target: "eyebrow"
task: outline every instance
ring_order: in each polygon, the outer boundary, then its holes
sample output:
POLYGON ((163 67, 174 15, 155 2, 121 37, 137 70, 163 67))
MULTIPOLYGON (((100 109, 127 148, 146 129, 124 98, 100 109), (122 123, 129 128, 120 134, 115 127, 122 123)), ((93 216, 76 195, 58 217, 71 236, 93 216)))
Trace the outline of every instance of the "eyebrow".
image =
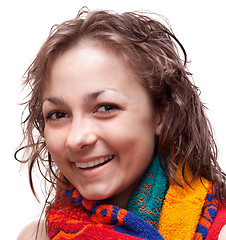
POLYGON ((46 98, 43 100, 43 104, 45 101, 48 101, 55 105, 63 105, 64 104, 64 100, 62 98, 54 97, 48 97, 50 98, 46 98))
POLYGON ((107 90, 101 90, 91 93, 87 94, 84 99, 85 102, 88 102, 96 100, 99 96, 105 92, 107 90))
MULTIPOLYGON (((111 88, 107 88, 107 89, 100 90, 95 92, 89 93, 85 96, 84 101, 84 102, 88 102, 96 100, 99 96, 108 90, 114 91, 117 92, 115 89, 111 88)), ((62 98, 56 97, 48 97, 50 98, 45 98, 43 102, 48 101, 55 105, 62 105, 64 104, 64 100, 62 98)))

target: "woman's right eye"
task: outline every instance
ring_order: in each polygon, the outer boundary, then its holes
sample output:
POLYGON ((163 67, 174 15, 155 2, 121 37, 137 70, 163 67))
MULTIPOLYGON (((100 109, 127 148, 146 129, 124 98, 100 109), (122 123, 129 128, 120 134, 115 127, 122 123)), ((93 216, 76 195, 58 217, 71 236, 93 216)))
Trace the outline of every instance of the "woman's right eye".
POLYGON ((53 112, 47 115, 46 120, 50 120, 55 121, 59 120, 63 118, 68 118, 69 117, 66 113, 58 111, 59 112, 53 112))

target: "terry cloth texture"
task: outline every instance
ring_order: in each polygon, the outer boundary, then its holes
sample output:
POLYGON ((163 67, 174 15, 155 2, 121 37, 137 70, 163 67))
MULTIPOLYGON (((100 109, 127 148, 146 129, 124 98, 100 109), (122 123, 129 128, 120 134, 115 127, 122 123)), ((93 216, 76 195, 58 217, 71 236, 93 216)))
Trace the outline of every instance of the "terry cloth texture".
POLYGON ((215 217, 216 217, 218 204, 218 197, 214 188, 210 187, 206 198, 204 206, 202 209, 202 211, 198 226, 197 225, 196 233, 194 237, 195 240, 199 240, 206 239, 207 235, 207 233, 209 237, 210 233, 211 226, 215 217))
MULTIPOLYGON (((166 176, 159 177, 155 175, 156 173, 162 175, 158 161, 158 157, 155 157, 152 165, 132 196, 128 203, 127 209, 120 209, 119 207, 99 201, 89 201, 83 198, 77 190, 71 185, 63 189, 58 189, 55 202, 49 208, 47 212, 47 228, 49 237, 54 240, 77 239, 94 239, 102 240, 119 239, 123 240, 132 239, 193 239, 195 235, 196 229, 199 230, 203 224, 200 217, 203 210, 203 218, 207 216, 205 210, 209 204, 214 204, 217 209, 217 202, 213 201, 213 196, 214 192, 211 192, 212 187, 210 183, 204 179, 191 182, 192 189, 187 186, 181 178, 181 181, 184 185, 184 189, 171 182, 169 188, 166 181, 166 176), (158 186, 165 189, 155 189, 155 180, 158 186), (148 203, 145 201, 154 201, 154 205, 148 203), (127 211, 134 206, 134 210, 127 211), (161 197, 158 202, 158 193, 161 197), (156 197, 148 195, 150 194, 156 195, 156 197), (147 215, 153 214, 152 218, 147 215), (156 205, 156 209, 152 206, 156 205), (159 233, 157 230, 159 225, 159 233)), ((187 167, 185 172, 188 182, 192 176, 190 171, 187 167)), ((181 177, 181 165, 178 171, 178 177, 181 177)), ((206 228, 208 233, 211 223, 206 228)))
POLYGON ((47 217, 48 225, 48 234, 50 238, 55 240, 72 239, 96 239, 100 240, 111 239, 120 239, 124 240, 131 239, 163 239, 156 229, 146 222, 124 209, 121 209, 115 206, 95 201, 88 201, 82 198, 82 197, 76 189, 66 190, 64 197, 63 195, 59 196, 57 201, 53 205, 50 210, 47 217), (64 202, 68 204, 68 200, 70 204, 64 205, 64 202))
POLYGON ((215 218, 212 225, 206 238, 206 240, 217 240, 221 230, 224 225, 226 225, 226 208, 221 204, 219 204, 219 208, 218 210, 215 218))
POLYGON ((193 239, 195 234, 196 230, 207 194, 208 190, 210 189, 211 185, 206 179, 193 179, 193 174, 187 166, 185 172, 185 176, 187 181, 191 187, 188 186, 184 181, 182 175, 182 161, 179 161, 179 165, 177 173, 177 177, 183 185, 183 187, 171 182, 169 189, 167 192, 163 206, 161 212, 159 226, 159 231, 166 240, 174 239, 175 240, 184 240, 193 239))
MULTIPOLYGON (((150 167, 143 178, 134 192, 131 196, 126 207, 126 209, 144 220, 149 223, 157 229, 158 229, 158 226, 160 213, 165 196, 167 189, 168 191, 169 185, 168 178, 162 169, 157 155, 156 155, 151 166, 150 167)), ((162 159, 161 160, 162 165, 164 166, 162 159)))

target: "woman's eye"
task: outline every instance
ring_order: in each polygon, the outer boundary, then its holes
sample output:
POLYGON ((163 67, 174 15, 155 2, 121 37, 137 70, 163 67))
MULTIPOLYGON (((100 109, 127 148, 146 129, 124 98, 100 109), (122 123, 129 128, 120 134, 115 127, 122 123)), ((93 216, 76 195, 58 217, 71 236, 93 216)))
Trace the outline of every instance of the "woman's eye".
POLYGON ((114 104, 102 104, 100 105, 99 105, 96 111, 96 112, 101 113, 110 113, 120 108, 116 105, 114 104))
POLYGON ((63 118, 68 118, 68 115, 66 113, 62 112, 52 112, 54 113, 50 113, 46 118, 48 120, 54 120, 52 121, 56 120, 59 120, 63 118))

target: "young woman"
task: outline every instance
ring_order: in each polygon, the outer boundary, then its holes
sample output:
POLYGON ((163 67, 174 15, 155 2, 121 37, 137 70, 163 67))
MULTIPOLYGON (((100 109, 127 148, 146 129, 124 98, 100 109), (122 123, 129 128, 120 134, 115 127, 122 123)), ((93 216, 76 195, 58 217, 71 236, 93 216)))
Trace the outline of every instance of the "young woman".
POLYGON ((35 194, 32 178, 34 164, 45 166, 46 172, 42 173, 46 180, 51 182, 50 192, 56 192, 46 211, 46 221, 31 224, 23 230, 18 239, 159 239, 225 239, 226 211, 224 205, 226 199, 225 176, 217 162, 217 151, 209 122, 205 115, 204 106, 199 98, 197 87, 190 80, 190 74, 186 67, 187 62, 185 49, 170 29, 147 14, 133 12, 120 14, 104 11, 89 12, 83 9, 76 18, 55 26, 26 73, 25 85, 31 86, 31 92, 27 104, 29 114, 23 124, 25 125, 24 148, 29 157, 22 162, 28 162, 32 190, 35 194), (177 45, 184 53, 184 61, 179 57, 177 45))

